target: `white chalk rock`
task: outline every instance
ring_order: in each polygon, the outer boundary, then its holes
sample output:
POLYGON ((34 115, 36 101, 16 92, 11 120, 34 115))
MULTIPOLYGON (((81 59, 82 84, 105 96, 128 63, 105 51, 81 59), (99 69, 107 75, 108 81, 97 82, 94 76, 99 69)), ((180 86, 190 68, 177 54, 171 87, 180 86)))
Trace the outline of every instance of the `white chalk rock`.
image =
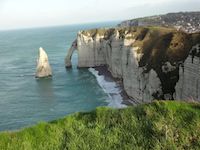
MULTIPOLYGON (((155 93, 161 93, 162 91, 161 82, 157 74, 154 70, 151 70, 150 73, 143 73, 145 68, 140 68, 138 63, 143 55, 144 54, 136 52, 141 48, 137 47, 132 47, 135 41, 135 38, 129 38, 132 35, 124 35, 128 38, 123 39, 119 38, 119 32, 116 30, 114 34, 108 39, 110 40, 105 40, 103 36, 99 36, 98 34, 94 37, 85 35, 80 31, 77 38, 78 62, 78 67, 92 67, 104 65, 107 65, 109 70, 114 78, 122 78, 123 82, 124 88, 127 94, 136 101, 141 102, 149 102, 155 99, 152 95, 155 93)), ((71 55, 71 50, 67 53, 71 55)))
POLYGON ((44 49, 40 47, 39 49, 39 53, 37 62, 36 75, 34 75, 38 78, 47 77, 52 76, 52 71, 51 67, 49 63, 47 54, 44 49))
MULTIPOLYGON (((147 66, 139 65, 144 55, 141 48, 136 42, 134 32, 127 34, 128 30, 123 33, 119 33, 120 29, 116 29, 110 33, 105 34, 101 29, 94 35, 94 30, 86 31, 79 32, 77 38, 77 43, 76 48, 78 52, 78 67, 94 67, 103 65, 107 66, 113 77, 117 78, 122 79, 124 88, 128 96, 139 102, 150 102, 156 99, 176 99, 180 100, 185 99, 191 99, 200 101, 200 60, 199 56, 195 56, 189 55, 185 61, 182 67, 179 68, 179 73, 176 72, 178 68, 178 62, 175 64, 168 61, 162 63, 165 64, 157 64, 161 66, 161 72, 159 76, 158 72, 153 68, 147 69, 147 66), (169 86, 168 83, 173 84, 169 81, 175 82, 173 81, 177 79, 175 87, 171 87, 170 91, 164 91, 164 85, 169 86), (166 76, 167 83, 162 83, 161 76, 166 76)), ((66 66, 72 66, 70 61, 73 51, 73 45, 72 48, 68 51, 68 55, 66 63, 66 66)), ((200 44, 197 44, 192 48, 197 51, 195 53, 199 55, 200 53, 200 44)), ((149 57, 153 56, 153 52, 150 56, 149 57)))
POLYGON ((73 54, 73 53, 77 48, 77 40, 75 40, 72 44, 69 50, 68 51, 67 55, 65 59, 65 64, 66 68, 71 68, 72 66, 71 62, 71 58, 73 54))

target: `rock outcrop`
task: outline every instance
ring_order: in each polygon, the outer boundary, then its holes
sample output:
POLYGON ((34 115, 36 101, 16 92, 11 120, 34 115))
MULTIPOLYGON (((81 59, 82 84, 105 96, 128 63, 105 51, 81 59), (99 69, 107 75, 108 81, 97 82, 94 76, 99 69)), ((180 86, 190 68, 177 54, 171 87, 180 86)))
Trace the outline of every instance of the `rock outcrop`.
MULTIPOLYGON (((98 29, 79 32, 77 38, 77 47, 72 48, 78 50, 78 67, 92 67, 106 65, 114 77, 122 79, 125 90, 130 97, 140 102, 148 102, 157 99, 187 99, 192 98, 200 101, 200 85, 199 81, 200 77, 199 75, 200 69, 200 57, 199 48, 193 48, 200 43, 200 33, 192 34, 188 34, 171 28, 157 27, 126 27, 128 28, 98 29), (195 92, 188 92, 192 90, 195 92)), ((69 51, 67 58, 71 57, 72 53, 69 51)), ((66 65, 70 64, 68 59, 66 65)))
POLYGON ((37 61, 36 76, 35 74, 36 78, 39 78, 48 77, 52 76, 52 70, 48 60, 48 57, 44 49, 43 48, 39 48, 39 53, 37 61))
POLYGON ((71 58, 73 53, 77 48, 77 40, 75 40, 72 44, 69 50, 68 51, 67 55, 65 59, 65 65, 67 68, 71 68, 72 66, 71 62, 71 58))
POLYGON ((200 32, 200 12, 181 12, 177 13, 171 13, 164 15, 159 15, 147 17, 142 18, 138 18, 130 20, 124 21, 118 25, 119 27, 136 26, 161 26, 174 27, 179 30, 182 30, 186 32, 191 33, 200 32))

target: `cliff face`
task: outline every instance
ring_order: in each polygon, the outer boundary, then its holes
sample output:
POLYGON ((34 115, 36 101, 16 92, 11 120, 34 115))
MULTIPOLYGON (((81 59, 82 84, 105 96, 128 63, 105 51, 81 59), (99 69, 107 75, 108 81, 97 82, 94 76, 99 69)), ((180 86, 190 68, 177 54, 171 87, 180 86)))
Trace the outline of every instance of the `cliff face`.
MULTIPOLYGON (((79 32, 77 38, 77 48, 72 45, 71 49, 78 49, 78 67, 93 67, 103 65, 107 65, 109 70, 114 77, 122 79, 125 90, 130 97, 141 102, 146 102, 151 101, 154 99, 189 99, 187 98, 199 99, 200 95, 200 75, 199 77, 200 69, 200 63, 199 58, 200 54, 199 50, 200 38, 200 34, 188 34, 174 30, 169 28, 155 27, 144 28, 144 27, 130 27, 126 28, 104 29, 98 29, 79 32)), ((66 62, 70 62, 70 55, 67 56, 66 62)), ((66 64, 67 67, 69 63, 66 64)))
POLYGON ((158 15, 149 17, 139 18, 134 19, 130 20, 124 21, 118 25, 119 27, 136 26, 163 26, 174 27, 180 30, 182 30, 189 33, 199 32, 200 30, 200 12, 182 12, 178 13, 171 13, 164 15, 158 15))
POLYGON ((176 97, 179 99, 187 99, 196 100, 200 100, 200 56, 200 44, 196 44, 198 45, 193 46, 188 57, 187 58, 180 68, 179 73, 179 80, 176 86, 176 97))

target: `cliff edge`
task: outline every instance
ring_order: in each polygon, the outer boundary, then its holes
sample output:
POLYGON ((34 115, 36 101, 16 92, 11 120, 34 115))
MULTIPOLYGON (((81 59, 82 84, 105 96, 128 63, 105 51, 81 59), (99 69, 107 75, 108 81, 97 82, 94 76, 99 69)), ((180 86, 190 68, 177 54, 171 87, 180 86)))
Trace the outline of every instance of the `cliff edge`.
MULTIPOLYGON (((172 28, 158 27, 122 27, 124 28, 96 29, 78 32, 77 43, 72 45, 71 50, 78 49, 78 67, 92 67, 106 65, 114 77, 122 79, 125 90, 130 97, 140 102, 149 102, 155 99, 187 99, 200 100, 200 33, 189 34, 172 28)), ((68 66, 72 53, 72 51, 67 51, 69 52, 66 61, 68 66)))

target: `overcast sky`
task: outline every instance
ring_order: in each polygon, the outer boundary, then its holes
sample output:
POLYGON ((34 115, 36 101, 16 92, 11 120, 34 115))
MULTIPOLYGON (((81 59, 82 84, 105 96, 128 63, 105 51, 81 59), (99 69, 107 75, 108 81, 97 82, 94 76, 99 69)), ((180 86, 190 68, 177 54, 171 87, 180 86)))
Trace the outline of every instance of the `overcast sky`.
POLYGON ((150 15, 161 14, 169 12, 188 11, 200 11, 200 0, 0 0, 0 30, 16 28, 36 27, 43 26, 49 26, 71 24, 85 23, 106 21, 120 20, 124 20, 139 17, 150 15))

